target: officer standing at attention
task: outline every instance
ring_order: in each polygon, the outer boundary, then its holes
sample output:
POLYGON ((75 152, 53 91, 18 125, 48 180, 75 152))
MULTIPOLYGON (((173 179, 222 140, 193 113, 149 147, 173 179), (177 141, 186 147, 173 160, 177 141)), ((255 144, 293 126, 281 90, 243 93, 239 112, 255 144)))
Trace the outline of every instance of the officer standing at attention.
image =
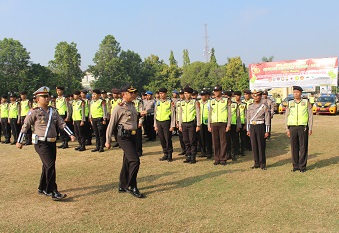
MULTIPOLYGON (((179 92, 179 100, 176 102, 175 106, 175 110, 176 126, 177 130, 179 127, 179 110, 181 103, 181 101, 184 101, 184 91, 182 88, 179 92)), ((178 130, 178 133, 180 145, 182 151, 177 155, 181 156, 179 155, 185 155, 186 153, 185 145, 184 142, 182 132, 178 130)))
POLYGON ((25 118, 16 146, 20 149, 23 147, 22 143, 29 128, 34 127, 33 142, 36 151, 39 155, 43 165, 39 188, 38 189, 38 194, 43 194, 47 196, 51 196, 53 200, 60 200, 66 197, 66 194, 62 194, 58 192, 56 181, 55 160, 56 162, 56 141, 57 133, 56 128, 58 127, 64 131, 70 136, 72 141, 76 139, 62 118, 54 108, 48 106, 49 102, 49 87, 43 86, 34 93, 38 102, 38 107, 30 110, 25 118))
POLYGON ((21 109, 20 104, 16 99, 16 95, 12 93, 10 96, 9 111, 8 122, 10 125, 11 131, 14 138, 14 140, 11 144, 11 145, 15 145, 17 141, 20 128, 20 117, 19 117, 21 113, 20 114, 21 109))
POLYGON ((78 141, 79 145, 79 146, 75 148, 75 150, 82 151, 86 150, 85 145, 86 138, 85 137, 85 127, 84 127, 86 119, 85 114, 85 101, 80 98, 80 91, 76 90, 73 93, 74 99, 72 103, 72 116, 74 127, 74 131, 78 141))
POLYGON ((312 133, 313 120, 312 105, 307 99, 302 99, 301 97, 303 89, 299 86, 293 86, 293 90, 294 100, 290 100, 286 109, 285 116, 285 120, 286 126, 287 136, 290 137, 292 158, 293 172, 300 170, 300 172, 305 172, 307 163, 308 151, 308 138, 312 133))
POLYGON ((154 122, 154 126, 155 130, 158 134, 160 140, 164 155, 158 160, 163 161, 167 160, 168 162, 172 162, 173 145, 172 142, 172 132, 175 126, 175 121, 174 102, 167 98, 167 88, 159 88, 159 100, 156 101, 154 112, 155 113, 154 122))
POLYGON ((226 148, 227 146, 226 133, 230 131, 231 127, 231 112, 230 103, 228 99, 222 96, 222 86, 218 85, 214 87, 214 94, 215 98, 210 101, 210 108, 208 120, 208 129, 212 134, 212 140, 214 152, 214 161, 215 159, 214 165, 222 164, 220 165, 226 165, 226 148))
POLYGON ((213 153, 212 148, 212 137, 211 132, 208 131, 208 117, 210 109, 210 93, 208 89, 204 88, 203 89, 200 93, 201 99, 200 101, 199 99, 200 107, 200 121, 201 123, 199 133, 200 131, 201 143, 201 157, 207 157, 207 160, 211 158, 213 153))
POLYGON ((1 122, 1 129, 4 136, 6 140, 1 143, 6 144, 10 143, 11 131, 10 124, 8 123, 9 111, 9 106, 8 99, 7 95, 2 95, 1 102, 0 114, 1 122))
MULTIPOLYGON (((144 119, 144 115, 140 114, 143 110, 143 103, 141 99, 137 98, 136 97, 133 101, 134 105, 138 115, 137 117, 138 121, 138 126, 136 136, 136 147, 137 153, 139 157, 142 156, 143 151, 142 148, 142 127, 144 119)), ((136 96, 138 96, 138 91, 136 91, 136 96)))
MULTIPOLYGON (((55 107, 57 110, 59 114, 63 119, 67 123, 70 118, 70 107, 67 100, 66 99, 63 94, 64 90, 64 87, 60 86, 58 86, 57 85, 56 90, 58 96, 55 101, 55 107)), ((62 141, 62 144, 57 147, 60 148, 64 149, 69 147, 68 144, 68 138, 67 134, 63 131, 60 131, 60 137, 62 141)))
POLYGON ((241 154, 240 153, 240 150, 239 133, 241 129, 240 111, 240 107, 239 106, 241 102, 240 99, 241 95, 241 91, 235 91, 233 100, 231 104, 231 126, 230 135, 232 143, 232 150, 233 148, 232 155, 232 161, 236 161, 237 159, 237 155, 241 154))
POLYGON ((145 123, 144 127, 148 138, 146 141, 155 141, 156 139, 156 133, 154 129, 154 114, 155 100, 152 98, 153 94, 150 90, 146 92, 147 96, 145 101, 144 99, 144 110, 142 114, 145 115, 145 123))
MULTIPOLYGON (((253 99, 251 97, 251 90, 247 89, 246 89, 243 91, 244 95, 244 99, 241 101, 246 104, 246 116, 247 114, 247 110, 249 106, 249 105, 253 103, 253 99)), ((246 130, 245 135, 246 135, 244 138, 245 145, 245 149, 251 151, 252 151, 252 148, 250 138, 251 137, 247 136, 247 129, 246 130), (246 140, 245 138, 246 137, 246 140)), ((247 127, 247 122, 245 127, 248 128, 247 127)))
POLYGON ((96 148, 91 150, 91 152, 97 152, 95 151, 104 152, 105 138, 106 127, 105 126, 107 122, 107 116, 106 101, 101 99, 100 98, 101 91, 97 89, 94 89, 92 95, 92 101, 90 102, 90 106, 89 117, 96 139, 96 148))
POLYGON ((266 156, 265 152, 266 148, 266 138, 268 138, 270 134, 270 130, 271 118, 269 108, 266 103, 262 98, 262 91, 253 90, 252 95, 254 101, 249 107, 247 111, 247 135, 250 136, 252 147, 252 151, 254 159, 254 165, 250 168, 254 169, 259 167, 263 170, 266 170, 266 156))
POLYGON ((186 159, 184 163, 196 164, 197 144, 197 139, 196 137, 197 133, 200 129, 200 111, 199 102, 192 98, 193 89, 187 85, 184 89, 184 93, 185 99, 181 102, 179 110, 179 131, 181 131, 183 136, 183 140, 185 144, 186 155, 186 159))
POLYGON ((91 124, 89 120, 89 108, 90 102, 88 98, 87 100, 87 90, 84 89, 80 91, 80 98, 84 101, 85 105, 85 120, 84 125, 85 141, 85 145, 92 145, 92 141, 91 143, 92 137, 92 133, 91 124))
MULTIPOLYGON (((23 125, 24 120, 27 114, 32 107, 32 106, 31 102, 27 99, 27 95, 26 91, 21 91, 20 94, 21 101, 20 102, 20 109, 21 107, 20 116, 20 124, 23 125)), ((32 143, 32 130, 30 129, 28 129, 25 140, 25 145, 31 145, 32 143)))
MULTIPOLYGON (((120 97, 120 90, 117 88, 112 88, 112 93, 113 97, 110 101, 111 109, 110 114, 113 110, 118 104, 122 102, 122 99, 120 97)), ((118 147, 119 145, 117 141, 117 139, 116 132, 113 132, 114 138, 115 138, 115 142, 112 147, 118 147)))
POLYGON ((235 91, 234 94, 235 103, 237 103, 239 111, 239 116, 241 125, 240 130, 240 141, 241 139, 240 146, 240 154, 241 156, 245 156, 244 152, 246 147, 249 140, 247 135, 247 131, 246 126, 247 128, 246 120, 247 108, 247 104, 241 101, 241 92, 239 91, 235 91))
POLYGON ((137 185, 137 175, 139 170, 140 164, 140 159, 137 153, 136 148, 136 131, 138 126, 137 113, 133 101, 136 97, 136 89, 129 84, 127 84, 121 88, 122 96, 123 100, 118 106, 113 109, 110 122, 107 128, 106 137, 106 141, 105 145, 109 150, 111 146, 111 141, 109 140, 114 130, 118 132, 117 136, 118 142, 120 146, 124 152, 123 159, 123 163, 120 175, 119 193, 124 193, 129 192, 134 196, 138 198, 142 198, 145 196, 139 192, 137 185))

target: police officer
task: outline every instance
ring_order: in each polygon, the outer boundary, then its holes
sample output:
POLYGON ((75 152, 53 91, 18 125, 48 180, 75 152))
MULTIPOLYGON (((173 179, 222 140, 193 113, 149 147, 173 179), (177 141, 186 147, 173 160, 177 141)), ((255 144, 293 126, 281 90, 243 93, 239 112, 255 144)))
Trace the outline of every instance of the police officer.
POLYGON ((58 127, 64 131, 70 136, 73 142, 75 139, 72 133, 62 118, 54 108, 48 106, 49 102, 49 87, 43 86, 34 93, 38 101, 38 108, 31 109, 28 113, 24 121, 16 146, 20 149, 23 147, 22 143, 27 132, 30 127, 34 125, 33 143, 36 151, 39 155, 43 165, 39 188, 38 189, 38 194, 43 194, 47 196, 51 196, 53 200, 61 200, 66 197, 66 194, 62 194, 58 192, 56 181, 55 163, 56 159, 56 141, 57 133, 56 128, 58 127))
POLYGON ((241 127, 240 111, 240 107, 241 101, 240 102, 241 92, 239 91, 235 91, 234 94, 234 101, 232 101, 231 106, 231 125, 230 136, 231 138, 233 151, 232 152, 232 160, 235 161, 237 160, 237 155, 240 154, 240 145, 239 138, 241 127))
POLYGON ((20 104, 16 99, 16 95, 13 93, 11 93, 10 96, 9 111, 8 122, 10 125, 11 131, 14 138, 14 140, 11 144, 11 145, 15 145, 17 141, 20 128, 20 117, 19 117, 21 113, 19 112, 21 111, 20 104))
POLYGON ((201 99, 199 100, 200 106, 200 121, 201 123, 199 133, 200 131, 201 143, 201 155, 202 157, 206 157, 209 159, 211 158, 213 153, 212 148, 212 137, 211 132, 208 131, 208 117, 210 109, 210 93, 207 88, 203 88, 203 89, 200 93, 201 99))
POLYGON ((74 131, 79 144, 79 146, 75 148, 75 150, 82 151, 86 150, 85 143, 85 129, 84 127, 86 119, 85 114, 85 101, 80 98, 80 91, 76 89, 73 93, 74 99, 72 103, 72 116, 74 127, 74 131))
MULTIPOLYGON (((137 98, 136 97, 133 101, 135 108, 137 112, 138 126, 136 136, 136 147, 137 153, 139 157, 142 156, 143 151, 142 148, 142 127, 144 119, 144 115, 142 114, 143 108, 143 103, 141 99, 137 98)), ((136 95, 138 95, 138 91, 136 91, 136 95)))
MULTIPOLYGON (((240 132, 239 130, 240 138, 240 154, 241 156, 245 156, 245 154, 244 152, 246 147, 249 140, 247 133, 246 125, 247 104, 241 101, 241 92, 239 91, 235 91, 234 94, 235 103, 237 103, 239 111, 240 128, 240 132)), ((239 135, 238 136, 239 139, 239 135)))
MULTIPOLYGON (((56 90, 58 96, 55 101, 55 107, 57 110, 60 116, 63 118, 65 122, 68 122, 69 121, 71 116, 69 115, 71 110, 68 102, 64 96, 63 94, 64 92, 64 87, 60 86, 58 86, 57 85, 56 90)), ((57 147, 60 148, 65 149, 69 147, 68 145, 68 141, 69 139, 67 135, 64 131, 61 130, 60 133, 60 137, 62 141, 62 144, 57 147)))
POLYGON ((118 131, 117 139, 120 146, 124 152, 123 159, 123 163, 120 175, 119 193, 124 193, 129 192, 134 196, 138 198, 142 198, 145 196, 138 191, 137 182, 137 175, 139 170, 140 164, 140 159, 136 151, 136 131, 138 126, 137 113, 133 101, 136 97, 136 89, 129 84, 127 84, 121 88, 122 96, 123 100, 118 106, 113 109, 110 122, 107 128, 106 137, 106 141, 105 146, 109 149, 111 146, 111 141, 109 140, 111 136, 113 131, 118 131))
POLYGON ((85 120, 84 124, 85 140, 86 140, 85 145, 92 145, 92 141, 91 143, 92 137, 92 129, 91 124, 89 120, 89 115, 90 101, 87 97, 88 92, 86 92, 88 91, 84 89, 80 91, 80 95, 81 99, 85 102, 85 120))
MULTIPOLYGON (((175 108, 176 126, 176 128, 179 128, 179 110, 181 103, 184 99, 184 90, 182 89, 180 90, 179 91, 179 99, 176 103, 175 108)), ((186 153, 185 144, 184 144, 182 132, 178 130, 178 133, 180 145, 182 151, 178 154, 179 156, 187 154, 186 153)))
MULTIPOLYGON (((226 159, 228 160, 230 159, 235 160, 233 156, 232 155, 232 145, 231 130, 230 130, 226 132, 226 159)), ((230 106, 233 100, 233 90, 228 90, 230 91, 224 91, 224 93, 223 97, 226 98, 230 106)))
POLYGON ((9 109, 8 96, 4 94, 1 99, 1 106, 0 110, 1 126, 2 132, 5 138, 5 141, 1 142, 4 144, 8 144, 10 143, 11 131, 10 125, 8 122, 9 113, 9 109))
POLYGON ((227 146, 226 133, 230 131, 231 125, 231 114, 230 103, 228 99, 222 96, 222 88, 220 85, 216 85, 213 90, 215 98, 211 100, 210 104, 210 108, 208 120, 208 124, 209 130, 212 134, 212 140, 214 152, 214 161, 215 159, 214 165, 222 164, 220 165, 226 165, 226 148, 227 146))
POLYGON ((197 140, 196 135, 200 128, 200 111, 199 102, 192 98, 193 89, 187 85, 184 89, 184 93, 185 99, 181 102, 179 110, 179 131, 181 131, 183 136, 183 140, 185 144, 186 156, 186 160, 183 162, 192 164, 196 163, 197 145, 197 140))
MULTIPOLYGON (((122 102, 122 99, 120 97, 120 90, 117 88, 112 88, 112 93, 113 97, 110 101, 111 108, 111 112, 118 104, 122 102)), ((115 142, 112 147, 118 147, 119 145, 117 141, 117 139, 116 132, 113 132, 113 134, 115 138, 115 142)))
POLYGON ((165 161, 172 162, 173 145, 172 142, 172 132, 175 126, 175 121, 174 102, 167 98, 167 88, 159 88, 159 95, 160 99, 156 101, 154 112, 155 113, 154 118, 154 126, 155 130, 158 134, 160 140, 164 155, 160 159, 160 161, 165 161))
POLYGON ((252 95, 254 101, 249 107, 247 111, 247 135, 250 136, 252 147, 252 151, 254 159, 254 165, 250 168, 254 169, 257 168, 261 168, 262 170, 266 170, 266 156, 265 152, 266 148, 266 138, 268 138, 270 133, 270 129, 271 119, 270 112, 269 108, 266 103, 262 98, 262 91, 258 90, 253 90, 252 95))
MULTIPOLYGON (((246 116, 247 114, 247 110, 249 106, 249 105, 253 103, 253 99, 251 97, 251 90, 247 89, 246 89, 243 91, 244 99, 241 101, 246 104, 246 116)), ((245 149, 251 151, 252 151, 252 148, 250 138, 251 137, 247 136, 247 129, 246 129, 244 139, 245 145, 245 149)), ((246 127, 247 127, 247 122, 245 126, 246 127)))
POLYGON ((290 100, 286 109, 285 115, 285 119, 287 134, 288 137, 290 137, 291 146, 292 162, 293 167, 292 171, 294 172, 300 170, 300 172, 305 172, 307 163, 308 151, 308 138, 312 133, 313 119, 312 106, 307 99, 302 99, 301 97, 303 89, 299 86, 293 86, 293 90, 294 100, 290 100))
MULTIPOLYGON (((27 92, 25 91, 21 91, 20 94, 21 101, 20 102, 20 124, 23 125, 24 120, 27 114, 32 107, 31 100, 30 102, 27 98, 27 92)), ((28 129, 25 140, 25 145, 30 145, 32 144, 31 139, 32 141, 32 133, 31 129, 28 129)))
POLYGON ((152 96, 153 96, 153 92, 149 91, 146 92, 147 96, 143 103, 144 107, 143 115, 145 115, 145 123, 144 128, 146 132, 148 139, 145 141, 155 141, 156 139, 156 133, 154 129, 154 113, 155 101, 152 96))
POLYGON ((92 101, 90 102, 90 106, 89 117, 96 139, 96 148, 91 150, 91 152, 97 152, 95 151, 104 152, 104 148, 106 138, 105 137, 106 128, 105 126, 107 122, 107 116, 106 101, 101 99, 100 98, 101 91, 97 89, 94 89, 92 95, 92 101))

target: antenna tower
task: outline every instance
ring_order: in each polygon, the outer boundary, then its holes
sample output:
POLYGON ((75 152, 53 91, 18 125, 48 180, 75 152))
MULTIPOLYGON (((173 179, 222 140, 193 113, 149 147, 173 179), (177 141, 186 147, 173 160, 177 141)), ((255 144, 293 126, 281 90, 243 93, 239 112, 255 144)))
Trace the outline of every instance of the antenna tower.
POLYGON ((205 46, 203 51, 204 51, 205 62, 209 62, 210 58, 210 52, 208 42, 209 42, 208 37, 209 39, 207 31, 207 24, 205 24, 205 33, 204 37, 205 41, 205 46))

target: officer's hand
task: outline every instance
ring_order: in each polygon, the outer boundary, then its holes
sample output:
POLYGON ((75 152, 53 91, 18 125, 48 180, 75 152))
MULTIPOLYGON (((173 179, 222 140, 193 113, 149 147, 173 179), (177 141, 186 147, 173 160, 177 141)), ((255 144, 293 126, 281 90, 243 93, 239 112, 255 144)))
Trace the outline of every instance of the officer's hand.
POLYGON ((17 142, 16 145, 17 148, 22 149, 23 145, 21 143, 17 142))
POLYGON ((80 126, 83 126, 84 124, 83 120, 80 124, 80 126))
POLYGON ((198 132, 200 130, 200 126, 197 126, 196 128, 196 132, 198 132))
POLYGON ((18 126, 20 124, 20 120, 18 120, 17 122, 18 126))
POLYGON ((243 130, 247 130, 246 124, 245 126, 244 124, 243 130))
POLYGON ((250 132, 248 130, 247 135, 248 136, 250 136, 250 132))
POLYGON ((175 129, 172 127, 168 130, 171 132, 175 129))
POLYGON ((230 126, 226 127, 226 132, 230 131, 232 129, 229 127, 230 126))
POLYGON ((108 150, 109 149, 111 148, 111 144, 107 142, 106 141, 105 146, 108 150))
POLYGON ((269 133, 267 131, 264 136, 264 138, 268 138, 269 137, 269 133))
POLYGON ((237 127, 236 132, 240 132, 240 129, 242 128, 238 128, 237 127))
POLYGON ((287 130, 287 136, 290 137, 290 132, 291 131, 287 130))
POLYGON ((179 127, 179 131, 182 132, 182 127, 179 127))
POLYGON ((106 125, 106 120, 103 120, 102 123, 104 125, 106 125))
POLYGON ((208 131, 211 132, 212 131, 210 126, 209 128, 208 126, 208 131))
POLYGON ((75 136, 73 135, 70 136, 72 142, 76 141, 75 140, 75 136))
POLYGON ((67 122, 68 122, 68 118, 66 117, 64 121, 67 122))
POLYGON ((10 124, 10 120, 8 118, 8 124, 10 124))
POLYGON ((309 130, 309 135, 312 135, 312 130, 309 130))
POLYGON ((140 124, 139 123, 138 128, 141 128, 142 126, 142 124, 140 124))
POLYGON ((157 132, 158 131, 158 127, 154 127, 154 130, 157 132))

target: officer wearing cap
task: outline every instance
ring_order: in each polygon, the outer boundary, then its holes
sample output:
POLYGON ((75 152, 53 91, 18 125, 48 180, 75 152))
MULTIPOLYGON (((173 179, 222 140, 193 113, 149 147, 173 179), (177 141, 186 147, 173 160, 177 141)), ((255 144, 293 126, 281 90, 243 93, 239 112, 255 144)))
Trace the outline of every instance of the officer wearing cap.
POLYGON ((210 108, 208 120, 208 124, 209 130, 212 134, 212 140, 214 151, 214 161, 215 159, 214 165, 222 164, 220 165, 226 165, 226 148, 227 146, 226 133, 230 131, 231 125, 231 114, 230 101, 226 98, 222 96, 222 88, 220 85, 216 85, 213 90, 214 92, 215 98, 211 100, 210 104, 210 108))
MULTIPOLYGON (((240 148, 240 154, 241 156, 245 156, 244 152, 246 147, 249 140, 248 136, 247 135, 246 123, 247 109, 247 104, 241 101, 241 92, 239 91, 235 91, 234 94, 235 104, 236 102, 239 112, 239 118, 238 118, 240 121, 240 130, 235 139, 235 141, 238 141, 235 145, 236 146, 235 150, 238 154, 240 148), (239 145, 239 135, 240 133, 240 140, 241 140, 239 145)), ((232 121, 234 120, 232 117, 232 121)))
POLYGON ((153 92, 147 90, 146 95, 147 93, 146 100, 143 101, 144 104, 143 105, 144 108, 142 114, 145 115, 145 123, 144 128, 146 132, 148 138, 147 141, 155 141, 156 139, 156 133, 154 129, 154 113, 155 101, 152 96, 153 96, 153 92))
POLYGON ((299 86, 293 86, 293 91, 294 99, 289 101, 286 109, 285 116, 285 121, 287 136, 290 137, 291 149, 292 158, 293 172, 300 170, 300 172, 305 172, 307 163, 308 151, 308 138, 312 133, 313 121, 312 104, 306 99, 302 99, 302 93, 303 89, 299 86))
POLYGON ((271 117, 272 119, 275 112, 274 111, 275 102, 273 101, 269 98, 268 99, 268 94, 267 90, 264 90, 262 94, 262 98, 265 103, 266 101, 266 103, 269 108, 270 113, 271 115, 271 117))
MULTIPOLYGON (((24 120, 28 112, 32 107, 31 100, 30 102, 27 98, 27 94, 26 91, 21 91, 20 94, 21 101, 20 102, 20 124, 23 125, 24 120)), ((28 129, 25 140, 25 145, 30 145, 32 144, 31 139, 32 141, 32 133, 31 129, 28 129)))
POLYGON ((95 149, 92 149, 91 152, 104 152, 104 147, 106 138, 105 135, 106 129, 105 125, 107 124, 107 114, 106 101, 101 99, 100 98, 101 91, 97 89, 94 89, 92 95, 92 100, 90 103, 89 117, 96 139, 96 145, 95 149))
POLYGON ((85 116, 84 129, 85 145, 92 145, 92 141, 91 143, 92 137, 92 131, 91 124, 89 120, 89 116, 90 102, 88 98, 87 99, 87 94, 88 94, 87 90, 84 89, 80 91, 80 98, 84 101, 85 105, 85 116))
MULTIPOLYGON (((139 157, 142 156, 143 151, 142 148, 142 128, 144 119, 144 115, 142 114, 143 108, 143 102, 141 99, 137 98, 136 97, 133 101, 133 103, 137 112, 138 116, 137 114, 138 126, 136 136, 136 147, 137 153, 139 157)), ((136 89, 135 93, 137 97, 138 95, 138 91, 136 89)))
POLYGON ((20 117, 19 119, 21 108, 20 109, 20 104, 21 103, 17 102, 16 95, 13 93, 10 94, 9 113, 8 118, 8 122, 10 125, 11 131, 14 138, 14 140, 11 144, 11 145, 15 145, 16 144, 20 128, 20 117))
POLYGON ((106 137, 106 141, 105 146, 109 149, 111 146, 111 141, 109 140, 114 130, 118 132, 117 136, 118 142, 120 146, 124 152, 123 159, 123 163, 120 175, 119 193, 124 193, 128 192, 139 199, 145 196, 139 192, 137 185, 137 175, 139 170, 140 164, 140 159, 136 151, 136 131, 138 126, 137 113, 133 101, 136 97, 136 89, 129 84, 127 84, 121 88, 122 96, 122 102, 118 106, 113 109, 111 116, 111 120, 107 128, 106 137))
POLYGON ((16 146, 20 149, 23 147, 22 143, 29 128, 33 125, 34 131, 32 137, 34 146, 36 151, 39 155, 43 164, 42 171, 38 193, 43 194, 47 196, 51 196, 53 200, 60 200, 66 197, 66 194, 62 194, 58 192, 56 181, 55 163, 56 159, 56 141, 57 133, 56 128, 58 127, 69 135, 72 141, 76 140, 72 132, 58 113, 56 109, 48 106, 49 102, 49 87, 43 86, 33 93, 36 97, 38 102, 38 107, 30 110, 29 111, 24 121, 16 146))
MULTIPOLYGON (((179 127, 179 109, 181 105, 181 101, 184 101, 184 90, 182 89, 180 89, 178 93, 179 93, 179 100, 176 102, 175 106, 175 110, 176 126, 177 130, 179 127)), ((185 155, 186 153, 185 144, 183 138, 182 132, 178 130, 178 133, 180 145, 182 151, 177 155, 181 156, 179 155, 185 155)))
MULTIPOLYGON (((251 98, 251 90, 247 89, 246 88, 243 92, 244 99, 241 101, 246 104, 246 115, 247 113, 247 108, 248 110, 249 105, 253 103, 253 98, 251 98)), ((245 137, 244 135, 245 149, 247 150, 252 151, 251 143, 250 138, 251 137, 247 136, 247 128, 245 133, 246 135, 245 137)), ((247 124, 244 126, 247 127, 247 124)))
POLYGON ((160 161, 165 161, 172 162, 173 145, 172 144, 172 132, 175 126, 175 121, 174 102, 167 98, 167 88, 160 88, 159 91, 160 99, 156 101, 154 112, 155 113, 154 122, 154 126, 155 130, 158 134, 160 140, 164 155, 160 159, 160 161))
MULTIPOLYGON (((231 126, 230 135, 232 143, 232 149, 233 149, 231 157, 233 161, 237 161, 237 155, 240 154, 240 150, 239 133, 242 127, 242 123, 240 118, 241 102, 240 98, 241 96, 241 92, 239 91, 235 91, 234 94, 234 101, 232 101, 231 106, 231 126)), ((242 109, 243 111, 244 113, 244 109, 242 109)))
MULTIPOLYGON (((120 89, 116 88, 112 88, 112 94, 113 98, 110 101, 111 109, 110 114, 116 106, 123 101, 122 100, 120 97, 120 89)), ((112 147, 118 147, 119 145, 117 141, 117 139, 116 132, 113 132, 114 138, 115 138, 115 142, 112 147)))
MULTIPOLYGON (((231 130, 227 131, 229 132, 226 132, 226 157, 227 161, 229 159, 236 160, 234 156, 232 154, 232 145, 231 130)), ((230 91, 223 91, 224 95, 223 94, 224 98, 228 99, 228 103, 229 102, 231 106, 231 104, 233 100, 233 90, 228 90, 230 91)))
POLYGON ((4 94, 1 99, 0 118, 1 116, 1 126, 2 132, 5 138, 5 141, 1 143, 6 144, 10 143, 11 131, 10 125, 8 122, 9 113, 9 109, 8 96, 4 94))
POLYGON ((211 158, 213 153, 212 148, 212 137, 211 132, 208 131, 208 117, 210 109, 210 93, 208 89, 207 88, 203 88, 203 89, 200 93, 201 99, 199 100, 200 106, 200 121, 201 123, 199 133, 200 131, 201 143, 201 155, 202 157, 206 157, 209 159, 211 158))
POLYGON ((79 90, 75 90, 73 93, 74 99, 72 103, 72 116, 74 127, 74 131, 79 144, 80 145, 74 149, 78 151, 82 151, 86 150, 85 143, 86 140, 85 135, 85 127, 84 127, 86 119, 85 114, 85 101, 81 99, 79 90))
POLYGON ((262 170, 266 170, 266 156, 265 152, 266 148, 266 138, 268 138, 270 133, 270 129, 271 119, 269 108, 264 100, 262 100, 262 91, 258 90, 253 90, 252 95, 254 101, 249 107, 247 111, 247 135, 250 136, 252 147, 252 151, 254 159, 254 165, 250 168, 254 169, 257 168, 261 168, 262 170))
POLYGON ((37 96, 33 96, 32 99, 32 108, 34 108, 38 107, 38 105, 36 97, 37 96))
MULTIPOLYGON (((56 90, 58 96, 55 101, 55 107, 57 110, 59 114, 64 120, 67 123, 70 119, 71 115, 70 114, 70 110, 71 112, 70 106, 63 94, 64 92, 64 87, 60 86, 58 86, 57 85, 56 90)), ((67 135, 64 131, 60 131, 60 137, 62 141, 62 144, 57 147, 60 148, 64 149, 69 147, 68 145, 68 141, 69 139, 67 135)))
POLYGON ((184 89, 184 93, 185 99, 181 102, 179 110, 179 131, 181 131, 183 135, 183 140, 185 144, 186 156, 186 160, 183 162, 192 164, 196 163, 197 146, 197 142, 196 135, 200 128, 200 111, 199 102, 192 98, 193 89, 187 85, 184 89))

